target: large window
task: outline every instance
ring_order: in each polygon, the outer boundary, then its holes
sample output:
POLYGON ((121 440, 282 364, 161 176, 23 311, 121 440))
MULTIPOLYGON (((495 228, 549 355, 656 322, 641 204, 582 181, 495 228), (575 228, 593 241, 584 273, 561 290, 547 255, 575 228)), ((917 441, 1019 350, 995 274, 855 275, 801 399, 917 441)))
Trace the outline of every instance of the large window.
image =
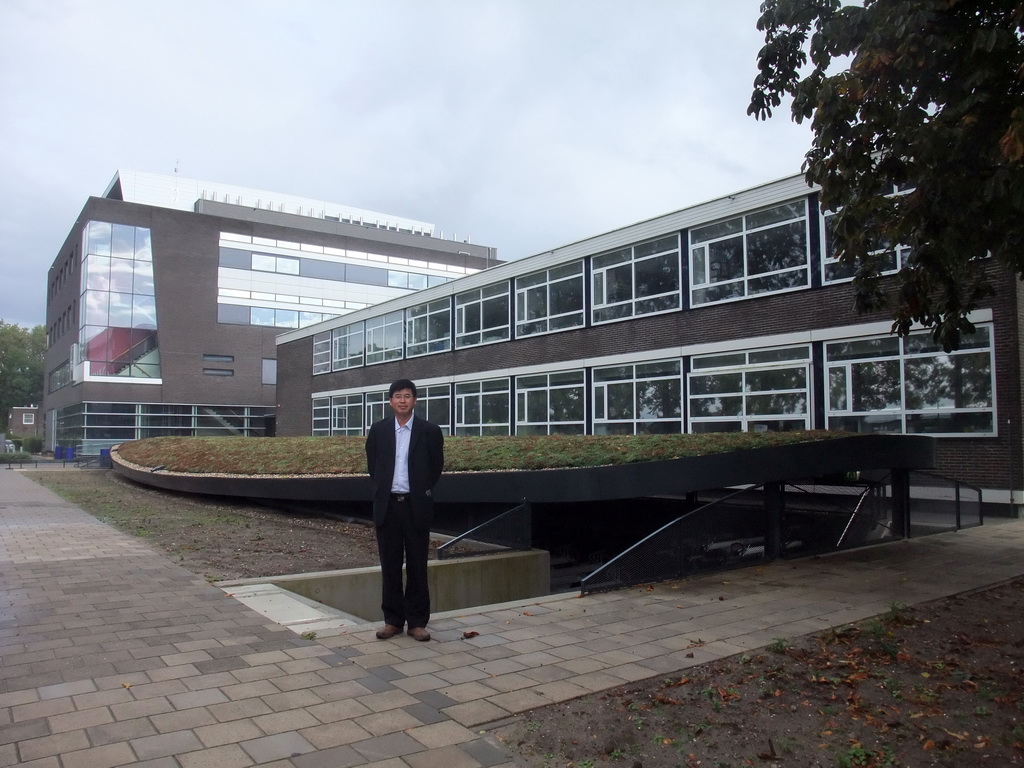
POLYGON ((599 323, 640 315, 677 309, 680 307, 680 271, 678 234, 593 257, 592 262, 593 308, 593 323, 599 323))
POLYGON ((678 359, 593 369, 594 434, 676 433, 681 432, 681 384, 680 363, 678 359))
POLYGON ((400 310, 365 321, 365 361, 368 365, 402 358, 404 337, 403 328, 404 327, 403 312, 400 310))
POLYGON ((362 397, 356 394, 335 396, 331 397, 331 426, 332 434, 337 435, 362 436, 363 432, 362 411, 362 397))
POLYGON ((931 333, 927 331, 912 334, 903 340, 893 335, 828 343, 825 348, 828 386, 827 420, 829 428, 858 432, 922 433, 939 435, 992 434, 995 430, 994 397, 991 326, 979 326, 973 335, 964 335, 960 350, 948 353, 932 340, 931 333))
MULTIPOLYGON (((829 211, 822 214, 822 239, 823 247, 822 270, 824 283, 828 283, 849 280, 855 276, 858 264, 841 262, 836 254, 835 236, 833 232, 834 212, 829 211)), ((910 252, 910 247, 888 243, 880 243, 878 249, 871 252, 871 256, 877 260, 879 273, 884 274, 896 272, 905 264, 910 252)), ((911 185, 893 186, 889 196, 890 200, 906 194, 915 188, 911 185)))
POLYGON ((516 336, 524 336, 579 327, 584 324, 584 266, 582 260, 522 277, 516 279, 516 336))
POLYGON ((516 434, 525 435, 568 434, 585 434, 585 379, 583 370, 567 372, 518 377, 516 381, 516 434))
POLYGON ((79 347, 88 377, 120 377, 159 382, 160 368, 150 229, 99 221, 89 221, 84 228, 81 286, 79 347))
POLYGON ((508 435, 510 431, 510 402, 509 379, 504 378, 487 381, 460 383, 455 385, 456 435, 508 435))
POLYGON ((449 299, 443 299, 412 307, 407 310, 406 335, 407 354, 409 357, 447 351, 451 349, 451 316, 449 299))
POLYGON ((690 234, 691 294, 694 306, 807 286, 809 282, 808 226, 806 199, 792 202, 710 225, 691 229, 690 234))
POLYGON ((789 348, 753 351, 694 357, 691 363, 692 371, 688 377, 688 400, 690 431, 694 433, 734 431, 790 431, 810 428, 809 400, 810 350, 805 346, 789 348))
POLYGON ((332 365, 334 371, 363 366, 365 352, 363 323, 360 322, 334 329, 332 333, 332 365))
POLYGON ((455 307, 456 347, 462 347, 500 341, 508 340, 510 331, 509 283, 498 283, 484 288, 459 294, 455 298, 455 307))

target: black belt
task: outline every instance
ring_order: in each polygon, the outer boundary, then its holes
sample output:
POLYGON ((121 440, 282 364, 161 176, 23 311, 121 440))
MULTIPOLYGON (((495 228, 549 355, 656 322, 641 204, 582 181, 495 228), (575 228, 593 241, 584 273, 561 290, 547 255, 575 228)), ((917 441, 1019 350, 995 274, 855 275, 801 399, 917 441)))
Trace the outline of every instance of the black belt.
POLYGON ((390 496, 391 500, 398 503, 402 503, 406 502, 409 498, 409 493, 391 493, 390 496))

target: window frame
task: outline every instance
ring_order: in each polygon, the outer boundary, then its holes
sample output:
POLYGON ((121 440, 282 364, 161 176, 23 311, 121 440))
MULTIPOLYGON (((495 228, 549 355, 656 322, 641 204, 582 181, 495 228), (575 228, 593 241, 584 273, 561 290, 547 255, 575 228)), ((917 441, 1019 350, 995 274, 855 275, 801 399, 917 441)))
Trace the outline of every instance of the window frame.
POLYGON ((404 354, 405 332, 404 310, 398 310, 371 318, 364 321, 364 354, 365 366, 373 365, 402 359, 404 354), (380 349, 371 352, 371 344, 378 340, 381 344, 380 349))
POLYGON ((456 383, 454 392, 455 418, 455 434, 461 436, 506 436, 511 434, 511 390, 509 377, 498 378, 456 383), (499 417, 504 415, 504 420, 488 420, 497 406, 499 417), (474 411, 480 417, 474 421, 467 421, 467 415, 473 415, 474 411), (500 402, 503 394, 505 403, 500 402))
POLYGON ((773 431, 768 427, 758 428, 770 424, 788 424, 790 429, 811 429, 814 399, 812 353, 809 344, 787 347, 740 351, 691 357, 691 367, 686 377, 686 406, 688 433, 693 434, 736 430, 724 429, 694 429, 698 425, 738 425, 741 432, 773 431), (803 413, 752 413, 751 406, 755 398, 773 395, 797 395, 803 394, 803 413), (751 380, 758 374, 783 371, 799 370, 804 378, 803 386, 768 389, 754 389, 751 380), (732 415, 695 415, 694 408, 698 402, 719 399, 725 397, 739 400, 739 412, 732 415), (695 380, 716 377, 739 377, 739 387, 731 391, 695 394, 695 380))
POLYGON ((687 234, 690 307, 695 308, 807 289, 811 287, 810 220, 808 197, 799 197, 691 228, 687 234), (803 263, 758 273, 750 273, 750 262, 754 253, 749 240, 758 235, 802 222, 803 226, 801 234, 803 239, 803 263), (712 280, 714 267, 711 248, 712 244, 724 245, 734 239, 740 240, 739 275, 712 280), (803 276, 803 282, 777 288, 751 291, 750 282, 786 275, 803 276), (802 206, 802 214, 760 224, 749 220, 798 204, 802 206), (724 287, 731 285, 742 287, 742 293, 708 300, 700 298, 700 294, 718 286, 724 287), (719 228, 722 233, 695 240, 695 234, 719 228), (699 250, 702 254, 700 262, 696 258, 699 250))
POLYGON ((591 321, 594 326, 639 317, 679 311, 682 307, 681 235, 677 232, 647 240, 590 257, 591 321), (638 268, 656 260, 672 258, 674 253, 674 267, 675 289, 638 297, 638 268), (629 297, 614 300, 609 297, 615 286, 623 283, 610 277, 611 273, 623 271, 628 264, 629 270, 628 287, 629 297), (641 310, 638 305, 669 298, 674 298, 670 306, 641 310), (649 253, 637 254, 638 249, 655 246, 665 240, 666 245, 649 253), (669 240, 674 240, 674 246, 667 246, 669 240))
POLYGON ((452 336, 451 300, 447 297, 411 307, 406 310, 406 357, 414 357, 451 351, 452 336), (431 320, 440 316, 445 315, 445 336, 431 338, 431 332, 434 326, 431 320), (422 333, 422 341, 414 341, 422 333))
POLYGON ((586 434, 587 397, 586 374, 585 368, 570 370, 520 376, 516 378, 515 389, 516 406, 515 421, 515 435, 586 434), (551 402, 552 392, 562 392, 577 388, 580 392, 582 416, 578 419, 558 419, 553 417, 551 402), (547 417, 543 420, 532 420, 528 418, 532 410, 533 403, 539 396, 543 393, 543 406, 547 417), (545 382, 540 386, 532 385, 533 380, 539 382, 542 378, 545 382), (579 380, 569 381, 569 376, 577 377, 579 380))
POLYGON ((364 323, 361 321, 336 328, 331 331, 331 370, 337 371, 360 367, 365 364, 366 342, 364 323), (358 339, 356 344, 358 351, 354 353, 351 350, 351 344, 342 344, 353 339, 358 339), (347 354, 341 355, 343 347, 347 354))
POLYGON ((509 281, 503 281, 454 295, 454 332, 456 349, 502 342, 510 340, 511 324, 511 285, 509 281), (503 316, 503 322, 493 325, 485 325, 489 314, 494 311, 488 304, 498 304, 497 310, 503 316), (474 325, 467 325, 468 321, 473 321, 474 325))
MULTIPOLYGON (((998 435, 998 425, 994 329, 991 323, 977 324, 977 333, 985 332, 984 343, 962 345, 960 349, 947 353, 931 341, 931 330, 916 331, 906 338, 896 337, 894 350, 874 355, 866 354, 832 359, 829 354, 840 345, 856 342, 884 341, 894 338, 887 335, 877 335, 826 342, 824 349, 824 370, 826 391, 824 398, 826 429, 850 429, 854 423, 870 426, 872 417, 881 428, 865 430, 893 434, 922 434, 936 437, 959 438, 990 438, 998 435), (946 407, 908 408, 908 371, 916 362, 929 359, 979 357, 987 353, 988 376, 987 405, 954 405, 946 407), (899 385, 885 387, 886 392, 897 391, 896 400, 890 407, 863 409, 855 408, 857 377, 853 367, 894 362, 898 367, 899 385), (990 421, 987 429, 976 430, 966 429, 957 432, 908 429, 911 424, 935 418, 977 415, 988 413, 990 421), (845 405, 837 408, 833 395, 833 375, 842 382, 845 405), (911 347, 924 340, 925 351, 916 351, 911 347), (883 428, 888 424, 896 428, 883 428)), ((961 387, 962 391, 977 394, 977 387, 961 387)), ((936 381, 934 373, 928 379, 936 381)))
POLYGON ((681 433, 683 425, 683 381, 681 360, 677 358, 664 358, 647 361, 592 368, 591 401, 593 434, 638 434, 656 432, 681 433), (660 416, 653 418, 644 418, 638 406, 639 395, 637 383, 661 382, 675 382, 677 389, 676 413, 670 416, 660 416), (611 404, 620 397, 610 390, 614 387, 622 387, 628 384, 630 388, 630 418, 609 418, 611 404), (601 377, 607 372, 610 377, 614 371, 629 369, 629 375, 605 379, 601 377), (675 367, 674 373, 654 374, 657 366, 675 367), (656 424, 662 424, 668 427, 651 427, 656 424), (648 425, 646 429, 640 430, 643 425, 648 425), (652 368, 650 373, 643 369, 652 368), (629 431, 623 429, 628 425, 629 431), (646 375, 638 376, 638 372, 646 375))
POLYGON ((515 278, 515 335, 519 338, 571 330, 583 327, 586 321, 586 264, 583 258, 575 261, 515 278), (554 286, 578 282, 579 308, 566 312, 552 312, 552 293, 554 286), (531 307, 530 294, 543 290, 544 314, 533 318, 524 317, 531 307), (579 321, 553 328, 552 323, 574 318, 579 321), (539 282, 523 285, 525 281, 539 279, 539 282), (576 272, 567 272, 573 268, 576 272))

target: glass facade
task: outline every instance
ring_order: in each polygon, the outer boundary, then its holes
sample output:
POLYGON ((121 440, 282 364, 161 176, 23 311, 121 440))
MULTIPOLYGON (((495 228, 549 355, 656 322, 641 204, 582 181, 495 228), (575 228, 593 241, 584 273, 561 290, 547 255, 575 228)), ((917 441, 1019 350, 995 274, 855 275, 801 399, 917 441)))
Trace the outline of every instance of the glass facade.
POLYGON ((75 448, 81 455, 98 455, 100 450, 130 440, 167 436, 261 436, 265 433, 265 416, 274 410, 266 407, 170 404, 152 403, 118 403, 84 402, 54 412, 55 445, 75 448))
POLYGON ((128 378, 159 383, 161 374, 157 336, 157 320, 150 229, 99 221, 88 221, 83 229, 79 342, 77 347, 85 378, 102 377, 128 378))

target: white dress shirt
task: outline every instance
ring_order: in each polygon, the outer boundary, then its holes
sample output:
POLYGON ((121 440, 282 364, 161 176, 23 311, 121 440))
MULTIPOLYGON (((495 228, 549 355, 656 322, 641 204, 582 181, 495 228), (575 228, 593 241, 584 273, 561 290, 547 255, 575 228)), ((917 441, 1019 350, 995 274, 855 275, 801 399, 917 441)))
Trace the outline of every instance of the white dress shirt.
POLYGON ((395 464, 391 492, 403 494, 410 491, 408 471, 408 458, 412 427, 414 416, 410 416, 409 421, 402 427, 395 418, 395 464))

